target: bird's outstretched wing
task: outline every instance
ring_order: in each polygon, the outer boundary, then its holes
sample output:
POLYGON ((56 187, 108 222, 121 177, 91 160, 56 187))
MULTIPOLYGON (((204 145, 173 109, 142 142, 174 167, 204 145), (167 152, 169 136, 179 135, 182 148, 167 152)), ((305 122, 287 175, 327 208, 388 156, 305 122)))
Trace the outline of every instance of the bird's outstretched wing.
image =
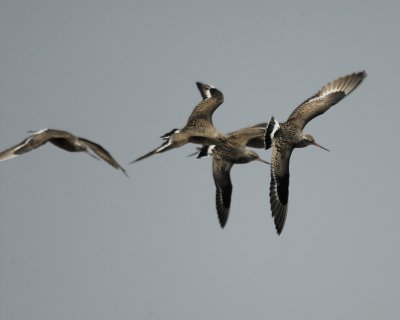
POLYGON ((228 140, 234 140, 237 145, 243 148, 247 146, 255 148, 264 148, 264 140, 265 132, 267 124, 265 123, 260 123, 255 125, 243 128, 230 133, 227 136, 228 140))
POLYGON ((27 139, 26 139, 20 143, 1 152, 0 153, 0 161, 3 161, 11 159, 16 157, 21 154, 27 152, 27 151, 24 152, 24 147, 27 139))
POLYGON ((322 114, 349 94, 361 83, 366 76, 366 71, 361 71, 363 72, 354 73, 337 79, 327 84, 313 96, 306 100, 297 107, 288 118, 288 120, 293 122, 301 129, 303 129, 307 123, 317 116, 322 114))
POLYGON ((42 129, 38 131, 29 131, 31 135, 18 144, 5 150, 0 153, 0 161, 8 160, 35 149, 41 146, 50 140, 54 138, 63 138, 73 136, 69 133, 64 131, 51 129, 42 129))
POLYGON ((289 163, 291 154, 294 149, 286 149, 279 151, 273 143, 272 152, 271 171, 270 194, 270 201, 272 216, 274 219, 276 229, 278 234, 282 234, 281 233, 285 224, 287 214, 289 190, 289 163))
POLYGON ((195 107, 190 116, 187 123, 187 126, 194 126, 200 121, 205 121, 210 125, 212 125, 212 116, 215 110, 223 103, 224 99, 222 92, 215 88, 211 86, 198 82, 197 81, 197 85, 204 99, 195 107))
POLYGON ((168 140, 167 140, 159 147, 153 150, 138 158, 130 162, 130 164, 140 161, 149 157, 156 154, 169 150, 174 148, 176 146, 173 146, 170 139, 168 140))
POLYGON ((100 158, 107 162, 109 164, 113 167, 117 169, 119 169, 128 177, 127 173, 123 167, 119 165, 119 163, 113 158, 109 152, 100 145, 92 141, 88 140, 84 138, 78 138, 79 142, 86 146, 86 150, 88 153, 92 152, 100 158))
POLYGON ((213 175, 216 188, 216 205, 218 216, 219 221, 222 228, 225 226, 228 219, 230 207, 232 191, 232 185, 230 175, 230 171, 233 164, 222 159, 218 157, 213 157, 213 175))

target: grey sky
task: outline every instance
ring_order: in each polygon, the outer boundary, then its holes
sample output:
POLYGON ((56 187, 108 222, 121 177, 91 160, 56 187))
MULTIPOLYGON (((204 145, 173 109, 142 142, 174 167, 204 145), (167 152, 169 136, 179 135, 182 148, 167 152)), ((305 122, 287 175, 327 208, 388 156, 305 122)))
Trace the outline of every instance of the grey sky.
MULTIPOLYGON (((25 1, 4 0, 0 2, 0 150, 16 144, 27 136, 26 131, 47 127, 63 129, 100 143, 127 169, 130 179, 108 165, 83 154, 71 154, 49 145, 15 159, 0 163, 0 319, 232 319, 398 319, 400 286, 398 179, 398 84, 400 47, 399 40, 399 5, 394 1, 172 1, 25 1), (128 162, 160 144, 159 136, 182 125, 201 98, 194 82, 201 81, 215 85, 225 94, 225 102, 214 114, 214 124, 222 131, 230 131, 275 117, 284 122, 293 109, 325 84, 337 77, 365 69, 369 75, 356 91, 304 129, 332 152, 312 147, 295 150, 292 156, 288 220, 282 235, 277 237, 268 204, 269 167, 257 162, 232 168, 233 193, 230 217, 225 230, 219 228, 214 202, 215 194, 210 159, 197 160, 185 157, 195 149, 191 145, 127 166, 128 162)), ((271 152, 259 150, 260 155, 268 161, 271 152)))

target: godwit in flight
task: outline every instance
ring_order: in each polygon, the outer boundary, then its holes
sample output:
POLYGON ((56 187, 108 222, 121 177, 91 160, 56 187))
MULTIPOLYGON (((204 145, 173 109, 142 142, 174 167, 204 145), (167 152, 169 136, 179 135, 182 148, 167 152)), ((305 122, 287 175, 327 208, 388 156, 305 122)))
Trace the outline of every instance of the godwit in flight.
POLYGON ((160 137, 166 141, 159 147, 142 156, 131 162, 132 163, 142 160, 156 154, 164 152, 168 150, 182 146, 190 142, 192 143, 206 145, 225 143, 226 137, 215 128, 212 121, 212 116, 215 110, 222 104, 224 99, 222 92, 212 86, 199 82, 195 83, 204 99, 195 107, 186 124, 182 129, 174 129, 160 137))
POLYGON ((68 132, 54 129, 43 129, 36 132, 30 132, 33 134, 20 143, 0 153, 0 161, 7 160, 13 158, 37 148, 49 142, 67 151, 74 152, 86 152, 97 159, 101 158, 115 168, 120 170, 127 176, 126 172, 114 159, 107 150, 98 144, 86 139, 74 135, 68 132))
POLYGON ((296 108, 284 123, 278 123, 273 117, 268 124, 265 135, 265 149, 272 147, 271 173, 270 192, 270 204, 276 228, 278 234, 281 234, 286 221, 289 190, 289 163, 291 154, 294 148, 300 148, 312 145, 328 150, 316 143, 314 137, 309 134, 303 133, 303 129, 310 120, 322 114, 349 94, 361 83, 367 74, 363 71, 339 78, 327 84, 313 96, 306 100, 296 108))

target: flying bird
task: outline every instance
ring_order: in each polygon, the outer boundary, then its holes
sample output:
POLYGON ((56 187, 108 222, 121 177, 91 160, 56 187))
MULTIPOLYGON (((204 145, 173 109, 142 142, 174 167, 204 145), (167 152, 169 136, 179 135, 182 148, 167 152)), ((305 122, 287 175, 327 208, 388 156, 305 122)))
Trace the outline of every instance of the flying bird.
POLYGON ((198 82, 196 84, 203 98, 203 99, 193 110, 185 126, 181 129, 174 129, 160 137, 165 141, 161 146, 130 162, 133 163, 142 160, 156 154, 164 152, 171 149, 180 147, 190 142, 203 145, 220 144, 226 142, 226 137, 215 128, 212 121, 212 116, 215 110, 223 103, 224 99, 222 92, 210 85, 204 83, 198 82))
POLYGON ((234 164, 241 164, 248 163, 252 161, 260 161, 269 164, 269 163, 261 159, 258 154, 254 151, 245 148, 247 146, 257 148, 264 148, 264 139, 266 127, 266 122, 252 126, 237 130, 226 135, 227 141, 225 144, 205 146, 198 148, 198 159, 210 155, 214 158, 212 166, 213 176, 216 188, 216 207, 220 225, 223 229, 228 219, 230 209, 232 190, 232 184, 230 176, 230 170, 234 164))
POLYGON ((8 160, 35 149, 49 142, 64 150, 72 152, 85 152, 97 159, 102 159, 115 168, 120 170, 127 176, 128 176, 126 172, 114 159, 107 150, 98 144, 86 139, 74 135, 68 132, 54 129, 43 129, 36 132, 30 131, 31 135, 20 143, 0 153, 0 161, 8 160))
POLYGON ((327 84, 313 96, 306 100, 298 106, 284 123, 278 123, 273 116, 267 126, 265 134, 265 149, 272 147, 270 194, 270 202, 272 214, 274 218, 275 226, 278 234, 281 234, 285 224, 287 213, 289 190, 289 165, 290 157, 294 148, 301 148, 310 145, 314 145, 329 151, 317 143, 312 135, 303 133, 303 129, 309 121, 322 114, 349 94, 361 83, 366 76, 366 72, 362 71, 339 78, 327 84))

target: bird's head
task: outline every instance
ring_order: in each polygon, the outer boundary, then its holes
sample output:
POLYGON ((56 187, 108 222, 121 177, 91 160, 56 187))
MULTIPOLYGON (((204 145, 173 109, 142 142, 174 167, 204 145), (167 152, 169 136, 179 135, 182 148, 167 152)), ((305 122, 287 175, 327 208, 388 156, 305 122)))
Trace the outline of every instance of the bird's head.
POLYGON ((316 143, 315 139, 312 135, 308 134, 304 134, 303 136, 303 140, 301 146, 302 147, 304 147, 310 145, 314 145, 327 151, 329 151, 328 149, 322 146, 317 143, 316 143))
POLYGON ((247 153, 250 159, 250 161, 256 161, 254 160, 259 161, 267 164, 271 164, 270 163, 260 158, 258 154, 255 151, 251 150, 247 150, 247 153))

